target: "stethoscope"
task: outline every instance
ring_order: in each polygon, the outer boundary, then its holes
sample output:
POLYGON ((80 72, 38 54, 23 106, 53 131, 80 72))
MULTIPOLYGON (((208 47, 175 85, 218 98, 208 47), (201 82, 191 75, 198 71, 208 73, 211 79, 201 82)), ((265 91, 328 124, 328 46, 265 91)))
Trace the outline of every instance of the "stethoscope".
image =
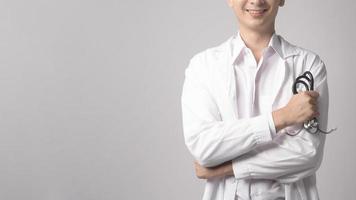
MULTIPOLYGON (((296 94, 302 91, 307 91, 314 90, 314 79, 312 74, 310 71, 306 71, 301 75, 297 77, 294 83, 292 88, 293 94, 296 94), (297 88, 304 88, 304 90, 301 89, 297 90, 297 88), (304 87, 299 87, 302 86, 304 87)), ((323 133, 324 134, 328 134, 336 130, 338 128, 334 128, 328 131, 321 130, 319 127, 319 123, 316 117, 314 117, 314 118, 306 122, 304 122, 303 126, 305 130, 312 134, 316 134, 319 132, 323 133)), ((287 132, 286 133, 287 135, 294 136, 298 134, 303 129, 301 129, 295 134, 291 134, 287 132)))

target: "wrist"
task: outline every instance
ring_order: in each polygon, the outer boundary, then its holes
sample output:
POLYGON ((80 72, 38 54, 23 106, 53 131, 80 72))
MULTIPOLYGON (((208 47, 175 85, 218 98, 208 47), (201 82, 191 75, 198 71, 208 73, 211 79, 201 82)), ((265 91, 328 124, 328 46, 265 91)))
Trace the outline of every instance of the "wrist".
POLYGON ((284 107, 272 112, 272 115, 275 126, 276 132, 277 132, 282 129, 288 126, 287 113, 287 111, 285 107, 284 107))
POLYGON ((232 161, 230 161, 226 166, 224 171, 224 175, 229 176, 230 175, 234 175, 233 170, 232 161))
POLYGON ((233 175, 234 173, 233 174, 232 162, 230 161, 231 162, 227 162, 221 165, 216 169, 218 170, 214 170, 215 174, 214 172, 213 177, 221 177, 233 175))

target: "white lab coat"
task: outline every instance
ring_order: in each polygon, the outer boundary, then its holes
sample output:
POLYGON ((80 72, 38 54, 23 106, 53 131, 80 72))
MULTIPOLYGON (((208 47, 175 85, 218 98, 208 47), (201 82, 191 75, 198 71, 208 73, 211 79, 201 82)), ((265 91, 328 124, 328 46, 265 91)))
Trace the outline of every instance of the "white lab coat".
MULTIPOLYGON (((285 200, 314 200, 319 199, 316 183, 316 171, 320 166, 323 156, 323 151, 325 140, 325 134, 311 134, 303 130, 295 137, 291 137, 282 132, 297 130, 302 126, 297 125, 283 129, 279 132, 277 137, 273 138, 267 136, 270 132, 267 121, 269 112, 259 116, 247 119, 240 119, 237 113, 235 76, 233 66, 236 56, 233 45, 234 40, 236 36, 232 36, 222 44, 216 47, 210 48, 195 55, 191 60, 185 71, 185 78, 181 97, 184 137, 186 145, 193 156, 200 164, 207 167, 215 166, 230 160, 233 160, 234 176, 230 176, 206 180, 203 200, 233 200, 235 197, 237 182, 242 179, 273 179, 284 185, 285 200), (268 143, 271 148, 259 148, 268 143)), ((326 130, 328 117, 328 97, 327 72, 323 61, 313 52, 296 46, 289 43, 279 35, 279 46, 276 50, 283 58, 285 62, 284 66, 267 68, 262 70, 279 70, 272 85, 267 84, 261 89, 269 94, 264 100, 270 112, 286 105, 292 96, 292 85, 296 77, 308 69, 314 76, 314 90, 319 92, 318 106, 320 114, 319 121, 321 129, 326 130)), ((267 71, 260 74, 268 74, 267 71)))

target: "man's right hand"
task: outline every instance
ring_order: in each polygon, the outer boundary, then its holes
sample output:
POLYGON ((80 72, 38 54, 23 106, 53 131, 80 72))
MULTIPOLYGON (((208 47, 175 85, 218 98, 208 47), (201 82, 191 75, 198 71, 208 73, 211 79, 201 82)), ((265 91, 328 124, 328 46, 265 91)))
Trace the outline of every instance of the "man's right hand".
POLYGON ((273 112, 272 114, 276 129, 277 132, 285 127, 290 126, 296 124, 303 123, 315 117, 319 116, 317 104, 317 100, 319 96, 319 93, 315 91, 305 91, 294 95, 293 96, 285 107, 279 109, 273 112))

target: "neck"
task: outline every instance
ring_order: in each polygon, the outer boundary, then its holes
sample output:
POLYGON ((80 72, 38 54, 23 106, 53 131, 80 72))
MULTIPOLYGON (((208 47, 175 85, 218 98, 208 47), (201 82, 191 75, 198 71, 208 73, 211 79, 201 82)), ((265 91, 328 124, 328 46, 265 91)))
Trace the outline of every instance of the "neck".
POLYGON ((249 29, 242 27, 240 27, 240 34, 242 39, 245 43, 248 48, 252 51, 257 62, 258 63, 262 55, 262 50, 266 47, 267 47, 270 40, 275 30, 273 25, 269 30, 258 31, 249 29))
POLYGON ((245 28, 241 27, 240 29, 240 33, 241 37, 245 43, 247 47, 254 51, 260 52, 261 51, 267 46, 272 36, 275 31, 274 27, 273 27, 268 30, 260 31, 252 30, 245 28))

